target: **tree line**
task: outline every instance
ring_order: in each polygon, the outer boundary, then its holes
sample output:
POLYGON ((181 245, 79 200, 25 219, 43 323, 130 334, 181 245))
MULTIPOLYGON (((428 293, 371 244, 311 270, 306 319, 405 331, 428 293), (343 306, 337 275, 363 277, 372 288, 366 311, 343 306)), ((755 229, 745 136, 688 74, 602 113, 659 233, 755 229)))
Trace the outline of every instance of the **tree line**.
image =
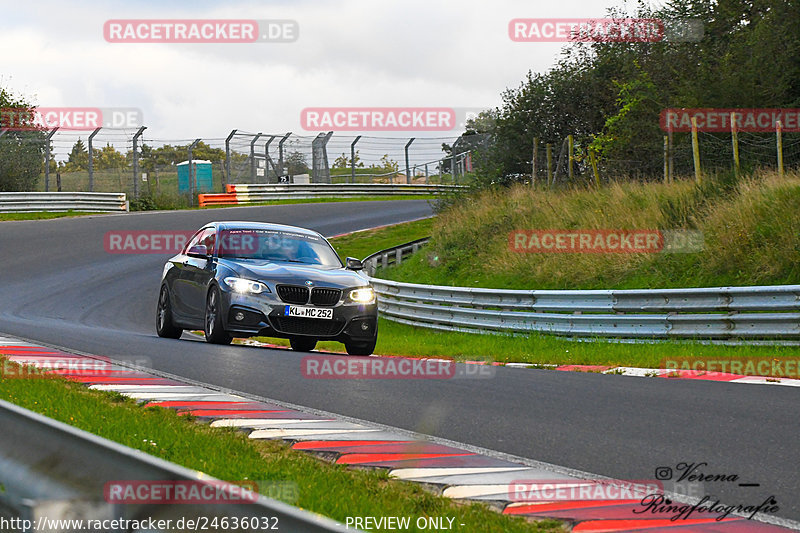
POLYGON ((484 112, 467 124, 467 133, 489 133, 493 141, 476 159, 480 184, 503 184, 530 179, 533 139, 559 147, 568 135, 573 135, 581 149, 592 149, 608 170, 644 179, 661 176, 664 131, 660 128, 659 117, 664 108, 800 108, 800 2, 796 0, 669 0, 661 8, 652 9, 642 0, 631 12, 609 9, 609 16, 615 18, 657 18, 668 24, 694 18, 702 23, 703 35, 698 41, 622 42, 569 42, 552 68, 542 73, 529 72, 519 86, 502 92, 502 106, 484 112))

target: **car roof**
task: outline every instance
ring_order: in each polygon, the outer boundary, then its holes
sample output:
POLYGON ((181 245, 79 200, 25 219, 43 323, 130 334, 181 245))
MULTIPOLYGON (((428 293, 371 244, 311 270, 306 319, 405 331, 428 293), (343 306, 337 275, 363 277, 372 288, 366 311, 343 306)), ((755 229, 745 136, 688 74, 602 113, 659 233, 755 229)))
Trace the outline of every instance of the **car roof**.
POLYGON ((218 221, 207 224, 205 227, 214 226, 219 230, 232 230, 230 229, 243 230, 241 229, 284 231, 314 236, 322 236, 319 233, 312 230, 300 227, 288 225, 262 222, 240 221, 218 221))

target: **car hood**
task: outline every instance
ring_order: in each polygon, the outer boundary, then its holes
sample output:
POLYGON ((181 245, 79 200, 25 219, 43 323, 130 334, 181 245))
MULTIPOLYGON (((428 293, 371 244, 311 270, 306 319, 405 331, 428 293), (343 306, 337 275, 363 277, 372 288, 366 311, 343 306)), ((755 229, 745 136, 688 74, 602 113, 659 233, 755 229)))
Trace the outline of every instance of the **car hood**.
POLYGON ((306 281, 311 281, 318 287, 348 288, 368 285, 368 281, 361 275, 353 271, 342 268, 328 268, 295 264, 275 263, 264 261, 235 261, 220 259, 219 263, 234 272, 237 276, 273 284, 283 284, 304 285, 306 281))

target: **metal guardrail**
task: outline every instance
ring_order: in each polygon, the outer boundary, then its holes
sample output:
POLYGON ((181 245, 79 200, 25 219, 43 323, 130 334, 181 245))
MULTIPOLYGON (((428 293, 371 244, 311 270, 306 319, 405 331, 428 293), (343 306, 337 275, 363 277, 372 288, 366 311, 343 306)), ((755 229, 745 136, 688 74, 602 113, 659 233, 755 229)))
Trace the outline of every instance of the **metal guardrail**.
MULTIPOLYGON (((372 277, 371 281, 378 295, 379 311, 388 319, 412 325, 436 329, 485 333, 543 333, 574 337, 597 337, 637 339, 708 339, 715 340, 800 339, 800 285, 672 289, 594 290, 512 290, 439 286, 405 283, 372 277)), ((365 258, 367 274, 373 276, 378 265, 384 266, 401 261, 424 243, 424 239, 384 250, 365 258)))
MULTIPOLYGON (((76 519, 89 520, 172 520, 172 527, 160 531, 181 531, 174 526, 179 519, 206 519, 209 526, 217 516, 219 523, 230 524, 230 516, 251 519, 262 517, 276 517, 278 530, 315 533, 348 531, 344 526, 330 519, 263 496, 252 502, 240 503, 162 505, 154 504, 109 504, 104 497, 104 490, 108 481, 190 481, 213 486, 212 494, 220 494, 219 481, 196 471, 190 470, 99 437, 4 401, 0 401, 0 427, 4 428, 0 442, 0 513, 0 517, 31 521, 76 519)), ((51 532, 74 531, 73 526, 62 528, 43 528, 51 532)), ((222 531, 227 529, 220 525, 209 529, 222 531)))
POLYGON ((435 194, 450 193, 460 190, 464 186, 450 185, 398 184, 266 184, 254 185, 250 184, 240 185, 226 185, 227 192, 223 194, 198 194, 199 206, 222 205, 243 205, 274 200, 328 198, 349 198, 367 196, 425 196, 435 194))
POLYGON ((376 252, 367 257, 363 261, 366 273, 370 276, 374 275, 378 267, 385 268, 391 265, 400 263, 409 256, 418 251, 418 249, 429 241, 429 237, 424 238, 409 242, 401 245, 376 252))
POLYGON ((77 211, 100 212, 129 211, 129 204, 125 193, 68 192, 0 192, 0 212, 68 211, 72 210, 77 211))

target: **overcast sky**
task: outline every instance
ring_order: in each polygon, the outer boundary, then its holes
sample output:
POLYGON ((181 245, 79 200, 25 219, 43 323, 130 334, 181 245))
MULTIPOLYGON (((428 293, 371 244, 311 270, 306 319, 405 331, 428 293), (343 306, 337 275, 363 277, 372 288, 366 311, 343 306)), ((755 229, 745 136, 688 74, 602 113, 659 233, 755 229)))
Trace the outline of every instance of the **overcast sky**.
POLYGON ((609 6, 627 5, 622 0, 436 0, 136 1, 73 2, 64 0, 0 1, 0 84, 40 106, 133 107, 141 110, 150 139, 188 139, 196 137, 223 137, 233 128, 249 131, 302 133, 300 111, 307 107, 351 106, 488 108, 500 105, 502 90, 519 85, 528 70, 544 71, 555 61, 563 44, 513 42, 508 35, 508 22, 515 18, 602 17, 609 6), (151 44, 109 43, 104 39, 103 26, 108 19, 292 19, 299 24, 299 40, 289 43, 207 44, 151 44))

